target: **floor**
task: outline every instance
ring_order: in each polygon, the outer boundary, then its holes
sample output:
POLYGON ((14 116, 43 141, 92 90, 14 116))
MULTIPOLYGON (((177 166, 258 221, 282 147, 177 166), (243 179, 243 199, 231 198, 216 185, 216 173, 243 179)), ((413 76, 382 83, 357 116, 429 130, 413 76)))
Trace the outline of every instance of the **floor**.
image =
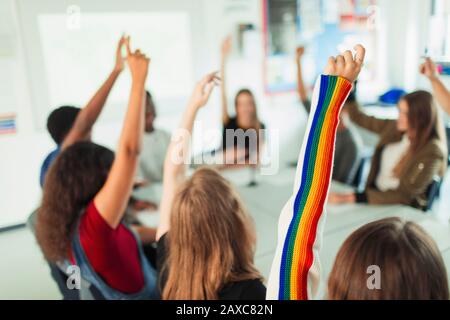
MULTIPOLYGON (((0 233, 0 251, 4 260, 0 265, 0 299, 60 299, 61 297, 56 286, 50 277, 48 268, 31 233, 25 228, 0 233)), ((259 182, 256 187, 248 187, 248 178, 252 174, 242 174, 242 172, 230 172, 225 175, 236 185, 254 220, 257 233, 256 265, 265 277, 268 277, 276 244, 278 215, 280 210, 292 191, 293 169, 285 169, 275 176, 265 177, 258 177, 259 182)), ((450 197, 442 197, 435 206, 431 218, 439 223, 439 230, 432 233, 440 247, 445 248, 442 252, 448 269, 450 272, 450 227, 448 227, 448 213, 450 213, 450 197)), ((333 231, 333 235, 328 236, 323 240, 328 242, 321 253, 324 258, 324 267, 326 271, 330 268, 334 254, 345 236, 338 228, 345 221, 339 218, 330 219, 327 229, 333 231)), ((447 178, 444 183, 442 194, 450 195, 450 179, 447 178)), ((150 225, 158 222, 155 215, 147 214, 142 220, 148 220, 150 225)))

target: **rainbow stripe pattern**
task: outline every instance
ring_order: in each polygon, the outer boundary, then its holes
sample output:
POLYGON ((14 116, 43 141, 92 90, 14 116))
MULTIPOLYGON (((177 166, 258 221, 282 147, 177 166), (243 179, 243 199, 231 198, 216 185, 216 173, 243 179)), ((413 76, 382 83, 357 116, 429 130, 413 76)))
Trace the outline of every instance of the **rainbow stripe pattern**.
POLYGON ((316 240, 318 223, 324 210, 324 204, 327 196, 331 178, 336 130, 339 120, 339 113, 353 85, 342 77, 322 75, 319 80, 317 107, 312 110, 309 128, 304 141, 304 153, 302 161, 297 171, 297 175, 301 174, 299 189, 295 197, 291 218, 282 249, 279 273, 279 283, 278 300, 308 300, 308 273, 314 261, 313 247, 316 240))

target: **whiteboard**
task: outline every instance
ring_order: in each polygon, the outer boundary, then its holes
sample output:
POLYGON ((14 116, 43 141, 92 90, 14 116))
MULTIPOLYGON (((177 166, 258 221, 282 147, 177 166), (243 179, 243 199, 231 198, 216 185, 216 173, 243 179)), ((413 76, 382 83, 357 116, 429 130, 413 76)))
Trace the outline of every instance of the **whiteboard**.
MULTIPOLYGON (((150 12, 138 13, 128 12, 122 13, 113 12, 109 13, 83 13, 79 18, 79 25, 74 27, 68 27, 70 17, 66 14, 38 14, 39 33, 42 47, 42 54, 48 90, 48 112, 56 106, 64 104, 84 105, 105 79, 114 66, 115 52, 118 40, 123 33, 131 35, 131 49, 140 49, 151 57, 151 62, 147 85, 160 98, 173 98, 188 95, 191 89, 193 76, 191 50, 190 17, 187 12, 150 12)), ((127 105, 131 82, 129 72, 125 71, 118 80, 108 100, 108 104, 117 105, 127 105)))

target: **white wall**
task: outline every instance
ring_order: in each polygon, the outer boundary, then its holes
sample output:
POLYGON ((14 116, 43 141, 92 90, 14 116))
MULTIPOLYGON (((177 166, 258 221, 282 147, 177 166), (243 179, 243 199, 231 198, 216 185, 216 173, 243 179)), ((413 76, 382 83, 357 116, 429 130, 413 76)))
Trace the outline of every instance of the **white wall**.
MULTIPOLYGON (((15 0, 5 0, 0 2, 0 16, 2 21, 0 33, 12 38, 10 50, 14 54, 6 59, 12 68, 4 70, 0 73, 0 83, 9 83, 11 87, 11 99, 14 104, 11 111, 15 111, 17 115, 17 133, 13 135, 0 135, 0 227, 5 225, 22 221, 25 215, 33 210, 39 200, 39 194, 38 175, 40 162, 43 158, 46 151, 51 148, 51 144, 45 133, 34 131, 33 115, 34 111, 32 107, 31 98, 29 94, 29 83, 26 74, 26 70, 23 45, 16 13, 15 0)), ((5 103, 2 95, 0 103, 5 103)))

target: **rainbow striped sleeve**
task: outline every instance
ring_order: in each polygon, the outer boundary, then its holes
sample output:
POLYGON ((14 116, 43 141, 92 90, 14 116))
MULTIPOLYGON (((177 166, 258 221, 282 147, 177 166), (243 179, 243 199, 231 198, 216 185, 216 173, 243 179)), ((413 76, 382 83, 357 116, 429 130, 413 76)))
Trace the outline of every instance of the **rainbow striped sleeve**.
POLYGON ((278 243, 268 283, 267 294, 267 299, 294 300, 302 300, 311 299, 317 292, 319 281, 320 270, 318 253, 320 248, 321 234, 325 218, 324 204, 327 197, 331 178, 336 131, 339 119, 339 112, 352 88, 352 84, 347 80, 341 77, 321 75, 317 81, 313 93, 311 109, 307 127, 299 157, 293 193, 280 214, 278 229, 278 243))

